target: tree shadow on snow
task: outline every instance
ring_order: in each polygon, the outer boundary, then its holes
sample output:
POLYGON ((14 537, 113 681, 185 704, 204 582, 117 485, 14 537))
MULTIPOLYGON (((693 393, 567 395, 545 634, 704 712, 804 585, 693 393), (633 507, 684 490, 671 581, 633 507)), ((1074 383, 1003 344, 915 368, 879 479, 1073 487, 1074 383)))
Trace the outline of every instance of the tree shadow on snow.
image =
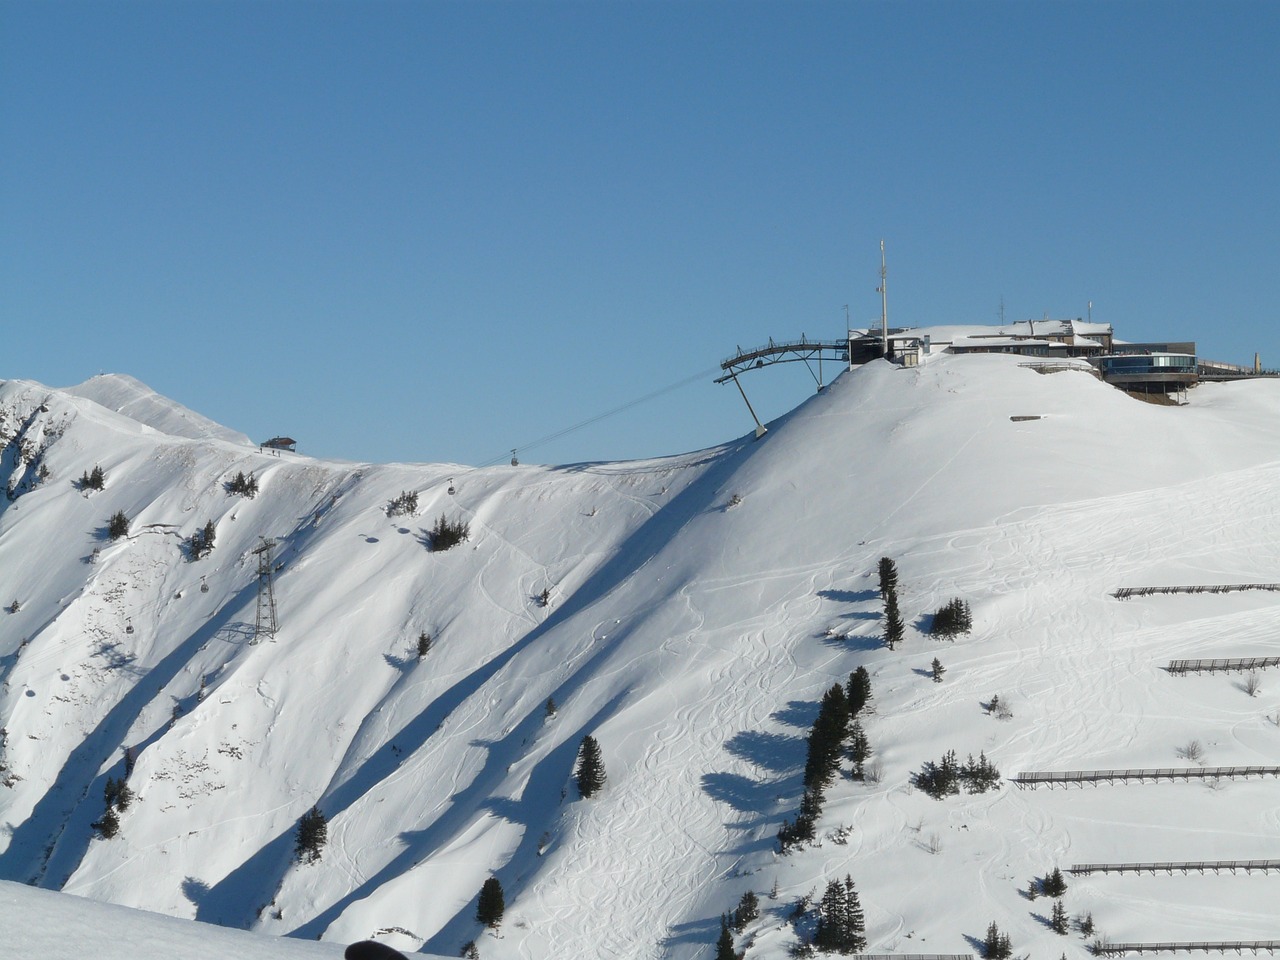
POLYGON ((738 812, 747 813, 757 812, 775 801, 778 790, 777 784, 763 783, 739 775, 721 772, 704 774, 702 778, 702 789, 714 800, 725 803, 738 812))
POLYGON ((852 635, 847 633, 819 634, 820 641, 825 645, 842 651, 863 652, 878 649, 883 646, 883 640, 879 635, 871 636, 852 635))
POLYGON ((718 937, 720 929, 720 918, 707 918, 689 921, 672 926, 668 935, 660 941, 661 948, 668 952, 677 945, 690 944, 698 944, 713 945, 718 937))
POLYGON ((806 748, 803 738, 759 731, 740 731, 725 743, 726 750, 733 756, 773 773, 785 773, 794 771, 802 767, 806 748))
POLYGON ((189 902, 198 907, 203 899, 210 891, 209 885, 195 877, 186 876, 180 885, 183 894, 189 902))
POLYGON ((415 661, 408 658, 399 657, 389 654, 384 654, 383 658, 386 663, 394 669, 404 672, 410 669, 413 665, 415 661))
POLYGON ((932 613, 928 613, 918 616, 911 625, 921 633, 927 635, 931 634, 935 615, 932 613))
POLYGON ((871 601, 879 598, 879 593, 875 590, 854 591, 837 589, 826 589, 818 591, 817 595, 823 599, 846 603, 871 601))
POLYGON ((819 704, 815 701, 793 701, 788 702, 786 707, 774 712, 770 718, 786 725, 807 731, 811 728, 817 716, 819 704))

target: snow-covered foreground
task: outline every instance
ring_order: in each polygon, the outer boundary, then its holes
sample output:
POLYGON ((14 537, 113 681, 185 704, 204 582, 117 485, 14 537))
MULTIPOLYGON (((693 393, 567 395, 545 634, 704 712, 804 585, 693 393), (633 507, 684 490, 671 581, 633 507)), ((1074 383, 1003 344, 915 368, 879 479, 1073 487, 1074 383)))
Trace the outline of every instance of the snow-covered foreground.
MULTIPOLYGON (((344 943, 373 936, 402 949, 452 955, 474 938, 484 958, 710 957, 722 914, 751 888, 763 910, 737 941, 751 957, 782 958, 796 937, 786 920, 797 898, 849 873, 861 893, 872 951, 967 953, 994 919, 1022 954, 1081 953, 1085 940, 1048 929, 1048 901, 1024 898, 1029 879, 1080 862, 1280 858, 1280 800, 1275 779, 1015 790, 934 801, 910 785, 924 761, 984 751, 1003 772, 1196 765, 1178 752, 1198 740, 1205 765, 1280 764, 1280 670, 1264 671, 1254 697, 1238 675, 1173 677, 1161 668, 1172 658, 1277 655, 1278 592, 1111 598, 1119 586, 1280 582, 1280 382, 1201 385, 1181 409, 1141 404, 1080 372, 1041 375, 1003 356, 936 356, 915 370, 876 363, 846 375, 775 425, 764 439, 647 462, 511 468, 353 464, 267 456, 173 404, 130 402, 131 381, 87 384, 74 395, 19 381, 0 385, 5 481, 17 499, 0 501, 0 602, 21 601, 0 619, 7 789, 0 788, 0 876, 96 899, 268 933, 344 943), (774 835, 799 806, 805 737, 823 691, 862 664, 872 673, 874 714, 865 721, 880 781, 841 781, 829 791, 816 845, 780 857, 774 835), (279 633, 254 645, 258 545, 274 537, 279 633), (908 638, 887 651, 874 570, 882 555, 896 559, 908 638), (107 777, 123 777, 125 747, 137 757, 128 781, 137 794, 113 840, 93 839, 107 777), (587 732, 601 742, 609 783, 596 799, 580 801, 571 781, 576 749, 587 732), (972 605, 975 630, 952 644, 925 635, 930 613, 957 595, 972 605), (329 841, 318 864, 294 861, 294 826, 314 803, 328 816, 329 841), (474 922, 477 891, 491 874, 502 880, 508 910, 497 937, 474 922), (439 516, 470 523, 470 540, 444 553, 427 549, 427 530, 439 516), (182 544, 212 519, 218 535, 211 555, 191 562, 182 544), (242 470, 260 481, 256 499, 228 495, 224 484, 242 470), (416 516, 387 516, 386 505, 402 491, 418 492, 416 516), (106 518, 121 509, 131 520, 128 538, 105 539, 106 518), (70 482, 100 463, 106 489, 81 492, 70 482), (1002 720, 982 708, 996 693, 1013 714, 1002 720), (426 658, 415 651, 421 631, 434 639, 426 658), (928 673, 935 656, 948 670, 939 684, 928 673)), ((1113 940, 1280 938, 1280 875, 1088 876, 1072 880, 1065 904, 1113 940)))
POLYGON ((11 960, 228 960, 333 960, 342 956, 342 947, 264 936, 182 920, 0 881, 0 930, 4 930, 5 956, 11 960))

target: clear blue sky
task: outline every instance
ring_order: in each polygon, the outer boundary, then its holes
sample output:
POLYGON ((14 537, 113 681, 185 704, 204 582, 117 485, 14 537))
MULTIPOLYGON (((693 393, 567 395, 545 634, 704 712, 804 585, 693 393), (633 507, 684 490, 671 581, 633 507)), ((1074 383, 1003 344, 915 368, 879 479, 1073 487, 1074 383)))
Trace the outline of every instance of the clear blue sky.
MULTIPOLYGON (((887 241, 891 322, 901 325, 996 322, 1002 297, 1008 319, 1084 316, 1088 307, 1126 339, 1196 339, 1204 356, 1280 366, 1277 290, 1280 276, 1280 5, 1272 3, 378 2, 0 2, 0 376, 67 386, 102 371, 128 373, 204 414, 259 439, 287 432, 311 455, 353 459, 480 462, 714 367, 740 344, 843 334, 846 303, 856 326, 878 317, 878 240, 887 241)), ((751 424, 733 386, 715 386, 705 378, 522 455, 537 462, 619 459, 692 450, 746 433, 751 424)), ((745 382, 764 418, 781 415, 811 392, 809 375, 797 364, 760 372, 745 382)))

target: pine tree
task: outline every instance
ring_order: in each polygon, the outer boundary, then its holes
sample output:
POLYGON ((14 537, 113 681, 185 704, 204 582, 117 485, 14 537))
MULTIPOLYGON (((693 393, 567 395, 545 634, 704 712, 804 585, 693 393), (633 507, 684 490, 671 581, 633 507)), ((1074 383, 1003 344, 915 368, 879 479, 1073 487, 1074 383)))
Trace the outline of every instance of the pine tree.
POLYGON ((804 783, 807 788, 821 790, 831 783, 838 772, 849 722, 849 714, 847 700, 842 686, 836 683, 824 694, 817 717, 809 735, 807 745, 808 749, 804 777, 804 783))
POLYGON ((817 819, 821 814, 823 800, 822 793, 806 788, 801 800, 799 813, 795 821, 785 821, 779 831, 778 838, 781 849, 784 853, 797 844, 810 841, 814 838, 817 819))
POLYGON ((417 652, 419 659, 425 658, 431 649, 432 641, 430 634, 425 631, 421 631, 418 638, 417 645, 417 652))
POLYGON ((1069 925, 1068 916, 1064 905, 1061 899, 1055 899, 1050 918, 1050 925, 1054 932, 1063 935, 1069 933, 1069 925))
POLYGON ((988 960, 1008 960, 1012 955, 1012 949, 1010 940, 1008 936, 1000 933, 994 920, 989 926, 986 937, 983 942, 984 957, 988 960))
POLYGON ((885 600, 885 642, 890 650, 894 650, 897 643, 902 641, 904 634, 904 625, 899 610, 896 591, 890 591, 885 600))
POLYGON ((864 666, 860 666, 850 674, 846 690, 846 699, 851 718, 859 715, 871 698, 871 684, 868 672, 864 666))
POLYGON ((322 850, 327 840, 327 819, 317 806, 313 806, 300 820, 296 832, 295 851, 299 860, 308 863, 313 863, 320 859, 322 850))
POLYGON ((720 932, 716 947, 715 960, 738 960, 734 947, 733 939, 727 918, 722 915, 720 932))
POLYGON ((505 909, 504 894, 499 880, 495 877, 490 877, 483 885, 479 894, 476 916, 478 922, 488 927, 496 929, 500 925, 505 909))
POLYGON ((128 535, 129 527, 129 520, 122 511, 118 511, 109 518, 107 528, 107 532, 110 539, 114 541, 119 539, 128 535))
POLYGON ((898 583, 898 576, 895 563, 890 557, 881 557, 878 567, 879 581, 879 591, 882 599, 886 599, 890 593, 895 593, 898 583))
POLYGON ((935 799, 959 793, 960 770, 954 750, 948 750, 939 763, 927 762, 914 779, 915 785, 935 799))
POLYGON ((119 828, 119 818, 115 811, 112 807, 108 807, 101 818, 90 826, 99 833, 104 839, 112 839, 118 834, 119 828))
POLYGON ((932 662, 931 666, 932 678, 934 682, 938 683, 942 682, 942 678, 946 671, 939 659, 935 657, 932 662))
POLYGON ((759 902, 757 896, 749 890, 743 894, 733 915, 733 930, 740 932, 751 922, 759 917, 759 902))
POLYGON ((579 794, 584 800, 594 796, 604 785, 607 780, 599 744, 592 735, 585 735, 581 742, 576 778, 579 794))
POLYGON ((851 877, 847 876, 842 884, 839 880, 830 881, 819 906, 819 917, 813 945, 824 951, 851 954, 866 947, 864 915, 851 877))
POLYGON ((853 772, 853 778, 860 780, 864 779, 864 765, 871 752, 867 736, 860 722, 856 719, 851 722, 849 730, 849 752, 854 765, 853 772))
POLYGON ((1067 890, 1067 884, 1064 876, 1059 868, 1055 866, 1052 871, 1047 874, 1042 886, 1042 888, 1046 895, 1057 898, 1063 896, 1067 890))

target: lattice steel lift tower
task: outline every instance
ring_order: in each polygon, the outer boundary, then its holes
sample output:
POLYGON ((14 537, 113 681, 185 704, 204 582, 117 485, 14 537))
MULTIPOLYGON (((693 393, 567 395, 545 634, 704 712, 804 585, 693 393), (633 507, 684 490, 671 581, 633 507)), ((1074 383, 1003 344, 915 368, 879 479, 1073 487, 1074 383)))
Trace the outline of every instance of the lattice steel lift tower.
POLYGON ((273 573, 271 553, 277 543, 273 539, 261 538, 263 542, 253 553, 258 556, 258 582, 257 603, 254 636, 251 642, 255 644, 264 636, 269 639, 274 639, 278 627, 277 612, 273 588, 273 573))

